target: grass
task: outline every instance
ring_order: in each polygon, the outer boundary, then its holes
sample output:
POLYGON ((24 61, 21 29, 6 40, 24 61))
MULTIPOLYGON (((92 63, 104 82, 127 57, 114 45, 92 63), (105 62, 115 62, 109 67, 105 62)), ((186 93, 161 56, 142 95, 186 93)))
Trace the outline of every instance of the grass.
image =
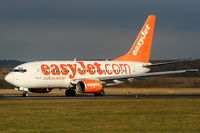
POLYGON ((159 133, 161 132, 170 133, 174 132, 179 133, 194 133, 200 131, 200 99, 95 99, 91 100, 83 99, 61 99, 59 100, 4 100, 0 101, 0 131, 3 132, 63 132, 76 132, 89 133, 87 132, 100 133, 104 132, 107 133, 135 132, 150 133, 159 133))
MULTIPOLYGON (((41 132, 71 132, 75 133, 77 132, 86 133, 90 132, 95 133, 120 133, 124 132, 145 133, 195 133, 200 131, 200 99, 192 98, 193 99, 186 98, 181 99, 87 99, 70 99, 48 100, 0 100, 0 133, 3 132, 26 132, 30 133, 41 132)), ((199 87, 200 78, 171 78, 165 77, 163 78, 152 78, 145 82, 145 80, 140 81, 136 81, 136 87, 139 86, 144 88, 105 88, 107 94, 173 94, 200 94, 200 88, 184 88, 186 87, 199 87), (173 86, 171 85, 183 87, 183 88, 169 88, 173 86), (154 84, 162 88, 153 88, 154 84), (164 84, 164 88, 160 86, 164 84)), ((9 89, 0 89, 0 96, 5 95, 9 96, 13 95, 20 96, 21 92, 9 89)), ((31 96, 40 95, 64 96, 64 91, 53 90, 52 93, 46 94, 35 94, 31 93, 31 96)), ((0 87, 10 88, 11 87, 4 83, 3 78, 5 74, 0 74, 0 87)))

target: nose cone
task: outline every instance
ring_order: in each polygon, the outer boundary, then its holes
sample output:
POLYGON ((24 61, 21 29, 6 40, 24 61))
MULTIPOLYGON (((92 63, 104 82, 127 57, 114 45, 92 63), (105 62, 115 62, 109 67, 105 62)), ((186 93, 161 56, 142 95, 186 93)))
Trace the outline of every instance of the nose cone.
POLYGON ((9 74, 5 76, 5 80, 9 83, 14 85, 15 79, 13 74, 9 73, 9 74))

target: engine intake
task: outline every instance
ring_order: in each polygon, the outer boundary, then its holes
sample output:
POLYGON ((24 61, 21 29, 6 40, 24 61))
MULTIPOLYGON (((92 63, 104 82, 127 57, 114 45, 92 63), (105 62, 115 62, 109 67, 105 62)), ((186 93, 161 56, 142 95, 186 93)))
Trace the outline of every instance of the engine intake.
POLYGON ((98 80, 91 80, 85 79, 80 81, 79 81, 76 86, 77 91, 84 93, 96 93, 102 91, 100 90, 104 90, 103 89, 102 83, 98 80))

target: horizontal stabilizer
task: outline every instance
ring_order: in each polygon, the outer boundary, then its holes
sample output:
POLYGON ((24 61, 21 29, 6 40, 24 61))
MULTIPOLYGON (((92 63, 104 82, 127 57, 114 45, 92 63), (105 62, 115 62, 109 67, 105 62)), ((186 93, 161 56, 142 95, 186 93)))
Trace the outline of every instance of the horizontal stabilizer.
POLYGON ((158 63, 142 66, 145 67, 150 67, 148 68, 152 67, 166 65, 173 64, 180 63, 184 62, 193 61, 193 59, 184 59, 182 60, 173 61, 165 62, 158 63))

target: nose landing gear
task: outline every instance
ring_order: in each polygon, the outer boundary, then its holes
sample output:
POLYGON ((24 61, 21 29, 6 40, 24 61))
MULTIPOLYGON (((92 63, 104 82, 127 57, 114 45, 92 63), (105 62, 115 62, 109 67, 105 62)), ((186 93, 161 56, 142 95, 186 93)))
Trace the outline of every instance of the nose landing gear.
POLYGON ((24 97, 28 97, 29 96, 28 92, 23 92, 22 95, 24 97))

